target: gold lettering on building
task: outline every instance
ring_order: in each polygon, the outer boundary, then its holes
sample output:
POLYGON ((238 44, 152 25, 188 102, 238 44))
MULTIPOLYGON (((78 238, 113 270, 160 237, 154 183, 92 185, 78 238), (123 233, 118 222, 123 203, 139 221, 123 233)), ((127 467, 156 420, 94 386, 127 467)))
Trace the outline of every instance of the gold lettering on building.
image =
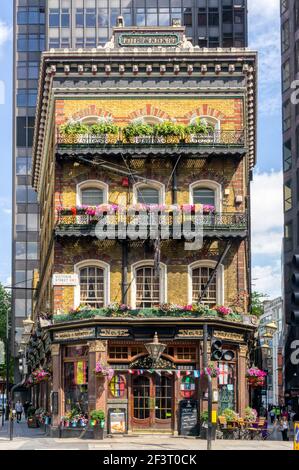
POLYGON ((83 328, 85 329, 69 330, 70 331, 56 332, 54 334, 54 339, 55 341, 60 340, 67 340, 80 339, 89 338, 95 336, 95 329, 93 328, 83 328))
POLYGON ((123 337, 130 336, 129 330, 125 329, 102 329, 100 332, 100 336, 105 337, 123 337))

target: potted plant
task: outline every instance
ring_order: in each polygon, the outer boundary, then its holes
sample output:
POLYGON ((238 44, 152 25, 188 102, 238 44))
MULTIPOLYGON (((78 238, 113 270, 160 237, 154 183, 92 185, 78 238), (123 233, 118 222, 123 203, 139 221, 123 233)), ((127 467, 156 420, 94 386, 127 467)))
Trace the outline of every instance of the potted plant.
POLYGON ((36 415, 35 416, 36 409, 32 406, 28 408, 28 413, 27 422, 28 428, 35 428, 39 427, 38 421, 36 415))
POLYGON ((90 423, 93 428, 94 434, 94 439, 96 439, 103 440, 104 436, 105 418, 105 414, 103 410, 92 410, 90 414, 90 423))

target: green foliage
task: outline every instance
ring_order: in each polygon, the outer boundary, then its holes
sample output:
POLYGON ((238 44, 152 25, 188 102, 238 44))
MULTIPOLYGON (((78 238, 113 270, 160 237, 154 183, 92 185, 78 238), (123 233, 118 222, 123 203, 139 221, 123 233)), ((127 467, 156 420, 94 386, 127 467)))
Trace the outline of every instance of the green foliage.
POLYGON ((234 410, 227 408, 223 410, 222 414, 226 419, 228 421, 233 421, 238 418, 238 415, 234 410))
MULTIPOLYGON (((188 125, 180 124, 169 121, 165 121, 153 125, 138 121, 130 123, 121 129, 126 140, 129 140, 135 137, 149 136, 166 137, 179 137, 180 140, 184 140, 187 135, 194 134, 207 134, 214 132, 214 128, 198 119, 195 123, 188 125)), ((69 136, 74 135, 88 134, 97 135, 104 135, 111 134, 115 135, 121 130, 118 126, 108 121, 104 121, 102 122, 91 125, 87 125, 79 122, 75 123, 70 123, 60 126, 60 132, 65 135, 69 136)))
POLYGON ((208 411, 205 411, 200 414, 200 419, 201 423, 207 423, 209 419, 209 415, 208 411))
POLYGON ((134 137, 143 136, 152 136, 154 132, 154 126, 144 123, 134 122, 136 123, 131 123, 126 126, 122 129, 124 135, 127 140, 129 140, 134 137))
POLYGON ((104 135, 111 134, 116 135, 119 131, 119 130, 118 126, 110 122, 101 122, 103 123, 94 124, 91 126, 90 127, 90 133, 94 135, 104 135))
POLYGON ((177 124, 170 121, 162 121, 164 122, 155 125, 154 128, 154 134, 157 136, 167 137, 176 136, 180 138, 180 139, 184 139, 185 135, 185 128, 187 127, 182 124, 177 124))
POLYGON ((71 123, 65 124, 60 127, 60 131, 62 134, 69 135, 74 135, 89 134, 90 132, 90 126, 82 124, 83 123, 77 122, 79 123, 71 123))
POLYGON ((187 126, 186 125, 186 130, 185 130, 187 134, 203 134, 205 135, 213 133, 215 130, 213 126, 212 125, 208 125, 203 122, 199 119, 198 120, 191 124, 187 126))
POLYGON ((6 337, 6 319, 11 307, 11 298, 10 294, 6 291, 2 285, 1 283, 0 286, 0 340, 5 341, 6 337))
POLYGON ((267 294, 263 294, 256 291, 253 291, 251 297, 251 314, 256 316, 259 317, 264 313, 264 307, 263 303, 264 301, 268 296, 267 294))
POLYGON ((100 422, 105 420, 105 414, 103 410, 94 410, 90 412, 90 418, 93 420, 100 422))

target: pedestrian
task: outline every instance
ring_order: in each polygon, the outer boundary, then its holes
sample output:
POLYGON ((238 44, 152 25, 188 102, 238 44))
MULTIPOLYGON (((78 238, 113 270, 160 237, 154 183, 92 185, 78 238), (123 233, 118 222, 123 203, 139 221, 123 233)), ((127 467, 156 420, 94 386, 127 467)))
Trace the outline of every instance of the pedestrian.
POLYGON ((283 441, 289 441, 288 433, 289 429, 289 423, 286 416, 283 416, 280 421, 280 425, 279 428, 282 434, 283 441))
POLYGON ((22 414, 24 410, 22 403, 18 400, 15 406, 16 413, 17 419, 17 423, 21 423, 20 422, 22 418, 22 414))
POLYGON ((275 411, 273 407, 270 411, 270 416, 271 424, 274 424, 276 413, 275 415, 275 411))
POLYGON ((293 414, 292 419, 293 423, 298 422, 299 422, 299 410, 293 414))
POLYGON ((276 421, 277 419, 279 422, 281 411, 280 413, 280 409, 277 405, 275 408, 276 421))
POLYGON ((27 421, 28 413, 28 409, 30 405, 30 403, 27 399, 27 401, 25 401, 24 406, 23 405, 25 418, 27 421))

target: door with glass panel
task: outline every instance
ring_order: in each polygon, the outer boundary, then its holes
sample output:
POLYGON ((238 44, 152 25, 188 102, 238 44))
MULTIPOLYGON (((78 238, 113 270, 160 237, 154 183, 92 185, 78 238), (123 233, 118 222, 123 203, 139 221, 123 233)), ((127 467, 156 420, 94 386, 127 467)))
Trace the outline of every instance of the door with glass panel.
POLYGON ((150 374, 143 374, 136 377, 133 376, 132 389, 132 398, 131 402, 132 408, 132 429, 141 429, 172 430, 173 413, 173 378, 162 372, 161 375, 156 373, 150 374))

